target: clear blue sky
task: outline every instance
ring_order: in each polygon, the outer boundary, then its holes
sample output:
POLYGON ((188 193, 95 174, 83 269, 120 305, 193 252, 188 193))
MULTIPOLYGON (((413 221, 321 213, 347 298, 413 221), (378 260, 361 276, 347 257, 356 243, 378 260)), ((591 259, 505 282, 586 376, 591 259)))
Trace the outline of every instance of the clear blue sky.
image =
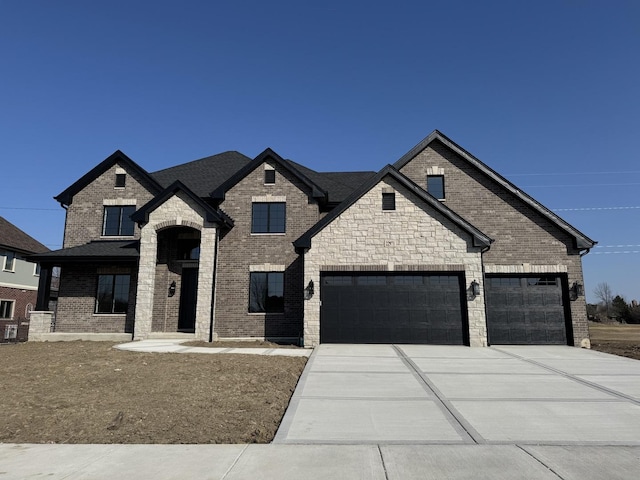
POLYGON ((149 172, 231 149, 254 157, 266 147, 319 171, 376 170, 400 157, 436 127, 552 210, 556 208, 562 217, 600 243, 583 261, 588 301, 596 284, 604 281, 628 300, 640 298, 640 164, 637 144, 640 128, 640 2, 630 0, 476 1, 325 1, 321 2, 281 1, 68 1, 0 0, 0 149, 3 182, 0 191, 0 214, 54 250, 61 247, 65 212, 52 198, 118 148, 149 172))

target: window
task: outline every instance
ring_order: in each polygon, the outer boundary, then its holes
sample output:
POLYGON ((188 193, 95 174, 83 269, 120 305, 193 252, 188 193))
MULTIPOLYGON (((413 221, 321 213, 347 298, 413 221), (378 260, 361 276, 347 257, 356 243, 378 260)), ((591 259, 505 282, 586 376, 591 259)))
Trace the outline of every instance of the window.
POLYGON ((442 201, 445 197, 444 180, 444 175, 427 175, 427 192, 436 198, 442 201))
POLYGON ((9 251, 5 251, 4 254, 5 257, 4 262, 3 270, 12 272, 14 271, 15 263, 15 256, 14 252, 9 251))
POLYGON ((251 233, 285 233, 285 202, 277 202, 275 203, 252 203, 252 224, 251 233))
POLYGON ((178 260, 198 260, 200 256, 200 239, 178 239, 177 247, 178 253, 178 260))
POLYGON ((104 206, 103 232, 103 236, 132 236, 134 233, 134 223, 130 217, 135 211, 136 207, 134 206, 104 206))
POLYGON ((265 176, 264 181, 265 184, 275 184, 275 170, 265 170, 264 172, 265 176))
POLYGON ((114 275, 110 274, 108 275, 98 275, 98 285, 96 299, 95 313, 103 314, 126 313, 128 306, 129 291, 130 275, 126 274, 120 274, 114 275))
POLYGON ((13 317, 14 300, 0 300, 0 318, 3 319, 12 319, 13 317))
POLYGON ((124 173, 116 173, 115 187, 118 188, 124 188, 126 185, 126 174, 124 173))
POLYGON ((37 264, 34 264, 34 276, 40 276, 41 271, 41 267, 39 263, 35 263, 37 264))
POLYGON ((249 313, 280 313, 284 312, 284 272, 252 272, 250 275, 250 288, 249 313))
POLYGON ((382 193, 382 210, 395 210, 395 193, 391 192, 392 193, 382 193))

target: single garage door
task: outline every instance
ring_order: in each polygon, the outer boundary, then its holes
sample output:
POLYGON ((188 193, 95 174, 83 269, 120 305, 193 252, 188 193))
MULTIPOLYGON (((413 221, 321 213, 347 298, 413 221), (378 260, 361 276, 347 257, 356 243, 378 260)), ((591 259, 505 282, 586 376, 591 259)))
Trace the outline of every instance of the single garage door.
POLYGON ((558 344, 567 345, 567 340, 573 338, 569 333, 571 327, 564 304, 566 297, 561 276, 499 276, 487 275, 486 281, 487 315, 489 342, 493 344, 558 344))
POLYGON ((321 311, 320 338, 322 343, 402 343, 425 344, 468 344, 468 323, 463 296, 462 274, 433 274, 424 272, 393 274, 388 273, 350 272, 348 274, 338 273, 324 273, 321 278, 321 311))

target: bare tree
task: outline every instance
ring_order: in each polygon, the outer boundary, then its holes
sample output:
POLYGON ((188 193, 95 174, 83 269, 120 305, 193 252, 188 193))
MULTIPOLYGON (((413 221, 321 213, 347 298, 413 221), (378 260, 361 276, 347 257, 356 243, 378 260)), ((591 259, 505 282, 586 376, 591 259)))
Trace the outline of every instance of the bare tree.
POLYGON ((609 284, 605 282, 600 282, 595 288, 593 293, 602 303, 605 307, 608 316, 610 313, 610 309, 613 299, 613 293, 609 284))

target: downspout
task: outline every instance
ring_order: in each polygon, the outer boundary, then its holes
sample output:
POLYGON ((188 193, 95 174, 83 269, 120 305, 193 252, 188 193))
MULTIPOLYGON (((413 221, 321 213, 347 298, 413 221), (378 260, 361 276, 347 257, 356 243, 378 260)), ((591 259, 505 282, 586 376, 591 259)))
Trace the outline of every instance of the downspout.
POLYGON ((214 247, 214 257, 213 274, 211 306, 210 325, 209 342, 213 342, 213 337, 215 322, 215 315, 216 293, 217 268, 218 258, 218 248, 220 227, 219 224, 216 228, 215 242, 214 247))

